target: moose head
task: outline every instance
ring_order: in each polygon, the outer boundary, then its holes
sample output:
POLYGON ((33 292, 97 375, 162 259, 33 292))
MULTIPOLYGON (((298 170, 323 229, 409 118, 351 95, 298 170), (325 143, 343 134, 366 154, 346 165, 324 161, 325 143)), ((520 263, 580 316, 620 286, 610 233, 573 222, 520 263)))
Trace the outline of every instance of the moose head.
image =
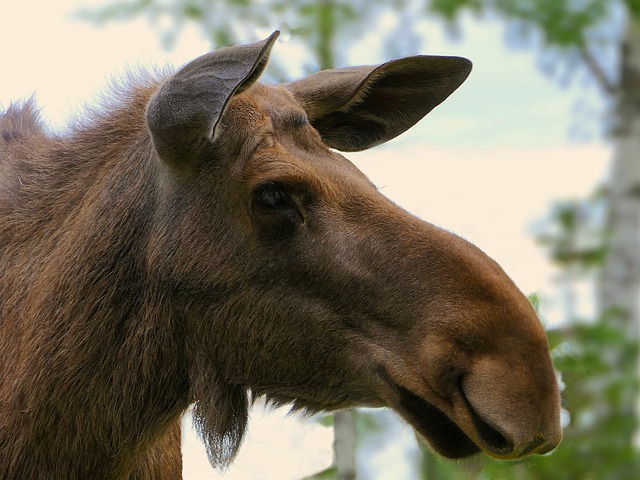
POLYGON ((166 81, 149 102, 146 119, 162 170, 162 207, 151 238, 149 263, 157 275, 177 285, 190 342, 190 381, 196 421, 215 461, 222 464, 234 456, 244 431, 250 395, 264 395, 273 402, 309 411, 326 411, 358 406, 390 407, 402 416, 439 454, 459 459, 482 451, 495 458, 512 459, 553 449, 561 439, 559 393, 544 331, 530 303, 498 265, 476 247, 457 236, 410 215, 380 193, 368 179, 338 151, 360 151, 392 139, 409 128, 458 88, 472 70, 469 60, 455 57, 415 56, 373 66, 326 70, 278 87, 257 84, 278 33, 261 42, 219 50, 194 60, 166 81))
POLYGON ((240 446, 252 398, 263 395, 274 404, 310 412, 331 411, 357 406, 388 407, 398 412, 441 456, 460 459, 482 451, 495 458, 512 459, 553 449, 561 439, 559 392, 544 331, 531 305, 500 267, 480 250, 459 237, 412 216, 389 200, 339 151, 363 150, 392 139, 413 125, 457 89, 472 69, 469 61, 457 57, 413 56, 374 66, 326 70, 294 82, 272 87, 257 83, 278 33, 259 43, 222 49, 198 58, 165 79, 131 87, 118 104, 63 135, 50 138, 41 127, 31 105, 10 108, 0 118, 0 478, 174 478, 181 473, 179 420, 189 404, 214 464, 228 464, 240 446))

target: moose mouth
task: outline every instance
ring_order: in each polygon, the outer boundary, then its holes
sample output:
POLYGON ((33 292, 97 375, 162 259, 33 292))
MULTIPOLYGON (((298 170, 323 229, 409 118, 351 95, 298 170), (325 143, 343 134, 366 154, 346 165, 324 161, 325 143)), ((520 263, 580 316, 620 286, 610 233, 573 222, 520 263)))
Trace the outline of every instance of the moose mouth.
POLYGON ((399 385, 394 383, 395 388, 398 394, 398 402, 396 408, 403 418, 405 418, 416 431, 427 440, 434 450, 446 458, 457 459, 468 457, 476 454, 483 450, 494 456, 502 456, 510 451, 508 440, 498 431, 481 418, 474 410, 468 400, 464 397, 465 403, 473 422, 475 433, 481 442, 482 447, 477 444, 453 421, 439 409, 422 398, 399 385))

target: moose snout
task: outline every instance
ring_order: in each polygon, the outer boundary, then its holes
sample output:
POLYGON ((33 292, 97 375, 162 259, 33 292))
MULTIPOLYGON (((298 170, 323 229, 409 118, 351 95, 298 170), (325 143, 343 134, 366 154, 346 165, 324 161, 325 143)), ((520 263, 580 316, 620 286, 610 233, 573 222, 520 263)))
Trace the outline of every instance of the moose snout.
POLYGON ((542 454, 547 453, 555 448, 559 442, 549 442, 546 435, 536 435, 525 447, 521 452, 517 452, 519 456, 523 456, 534 453, 538 453, 542 454))
POLYGON ((532 454, 545 454, 555 449, 562 439, 562 430, 560 422, 560 398, 556 380, 551 367, 546 368, 542 367, 538 371, 526 369, 506 368, 503 362, 487 361, 478 364, 475 374, 466 379, 463 386, 463 394, 467 411, 471 419, 471 426, 481 447, 490 455, 497 458, 513 460, 532 454))
POLYGON ((539 433, 525 436, 517 442, 508 442, 511 446, 503 451, 492 452, 495 456, 501 459, 514 460, 533 454, 545 454, 550 452, 558 446, 562 437, 562 433, 560 428, 551 432, 545 433, 539 433))
POLYGON ((482 412, 465 398, 465 412, 459 416, 461 425, 468 435, 473 438, 476 444, 489 455, 496 458, 506 460, 515 460, 531 454, 544 454, 554 449, 560 442, 562 434, 558 423, 551 419, 546 420, 546 411, 525 411, 519 414, 505 405, 504 412, 512 412, 505 415, 497 415, 493 412, 482 412), (546 425, 542 428, 534 428, 541 423, 546 425))
POLYGON ((545 454, 550 452, 556 448, 560 443, 563 436, 563 432, 559 416, 559 405, 558 408, 558 414, 554 413, 548 422, 547 429, 545 432, 535 434, 526 445, 517 451, 519 457, 531 454, 545 454))
POLYGON ((545 454, 550 452, 558 446, 562 437, 561 429, 556 431, 545 433, 536 433, 532 435, 526 435, 516 441, 505 440, 503 448, 495 449, 488 448, 489 454, 498 458, 508 460, 515 460, 533 454, 545 454))

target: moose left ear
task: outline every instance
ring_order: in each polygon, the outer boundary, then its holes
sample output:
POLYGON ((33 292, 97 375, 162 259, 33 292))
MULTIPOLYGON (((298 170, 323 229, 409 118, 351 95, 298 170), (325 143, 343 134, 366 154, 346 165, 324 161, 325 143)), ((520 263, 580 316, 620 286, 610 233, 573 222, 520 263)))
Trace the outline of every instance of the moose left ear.
POLYGON ((228 47, 204 55, 187 64, 166 82, 152 98, 147 108, 146 118, 156 151, 163 160, 172 163, 184 162, 192 156, 203 141, 211 141, 215 139, 217 125, 231 97, 249 88, 258 78, 266 66, 270 51, 280 32, 277 31, 263 41, 248 45, 228 47))
POLYGON ((472 68, 471 62, 465 58, 440 56, 414 56, 391 61, 378 66, 366 66, 325 70, 286 85, 306 110, 311 123, 319 132, 327 145, 340 151, 357 151, 366 149, 390 140, 410 128, 444 100, 464 82, 472 68))

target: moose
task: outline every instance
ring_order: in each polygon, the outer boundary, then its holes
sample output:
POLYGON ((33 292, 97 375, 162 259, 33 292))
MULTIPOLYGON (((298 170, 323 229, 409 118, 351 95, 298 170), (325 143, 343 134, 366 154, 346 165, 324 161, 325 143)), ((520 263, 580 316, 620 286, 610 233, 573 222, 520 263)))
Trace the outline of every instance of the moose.
POLYGON ((460 57, 412 56, 377 65, 325 70, 279 86, 257 83, 279 32, 261 42, 216 50, 159 79, 139 78, 117 93, 118 98, 58 135, 46 131, 32 100, 8 106, 0 121, 0 479, 181 478, 180 418, 193 405, 194 420, 214 466, 229 465, 242 442, 252 401, 257 397, 304 412, 334 411, 357 406, 388 407, 399 413, 438 454, 455 460, 482 452, 502 460, 551 451, 561 441, 560 397, 546 336, 530 303, 496 262, 466 240, 409 214, 387 198, 340 152, 364 150, 392 139, 414 125, 464 83, 472 64, 460 57))

